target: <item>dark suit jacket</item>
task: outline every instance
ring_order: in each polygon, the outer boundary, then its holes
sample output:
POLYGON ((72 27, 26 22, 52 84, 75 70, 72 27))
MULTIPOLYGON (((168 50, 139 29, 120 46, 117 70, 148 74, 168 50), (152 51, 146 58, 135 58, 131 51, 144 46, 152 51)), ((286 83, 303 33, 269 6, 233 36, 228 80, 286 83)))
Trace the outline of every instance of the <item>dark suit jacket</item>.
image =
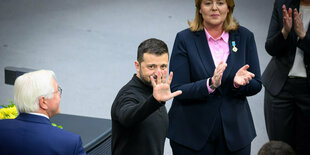
POLYGON ((284 85, 285 81, 287 80, 288 74, 294 62, 295 55, 296 51, 296 47, 301 48, 304 52, 304 61, 306 69, 308 82, 310 86, 310 24, 307 31, 306 36, 303 40, 297 40, 297 36, 293 27, 289 34, 287 39, 285 40, 281 32, 283 26, 283 22, 282 5, 285 4, 287 8, 299 8, 300 3, 299 0, 275 0, 274 7, 270 24, 268 34, 267 40, 265 44, 266 51, 272 56, 272 58, 265 70, 262 76, 263 85, 273 96, 278 95, 284 85))
POLYGON ((30 114, 20 114, 16 119, 6 120, 0 120, 0 154, 7 155, 86 155, 83 147, 82 146, 82 142, 79 136, 75 134, 71 133, 59 128, 52 126, 50 120, 44 117, 30 114))
POLYGON ((212 129, 215 121, 215 117, 220 113, 225 136, 229 150, 234 151, 249 145, 256 135, 254 126, 250 110, 246 96, 250 96, 258 93, 261 89, 261 78, 258 57, 253 33, 242 26, 235 31, 229 32, 229 44, 230 54, 227 61, 228 65, 223 75, 221 86, 213 93, 209 95, 206 84, 207 79, 213 76, 215 67, 211 53, 208 45, 206 36, 204 31, 193 32, 188 29, 182 31, 177 34, 174 45, 170 63, 170 69, 174 74, 173 80, 171 86, 172 91, 182 90, 182 94, 174 98, 169 114, 169 122, 168 137, 175 142, 196 150, 200 150, 204 147, 212 129), (252 79, 248 85, 236 89, 233 85, 233 79, 237 71, 246 64, 250 65, 249 71, 257 75, 252 79), (237 52, 232 52, 232 41, 236 41, 237 52))

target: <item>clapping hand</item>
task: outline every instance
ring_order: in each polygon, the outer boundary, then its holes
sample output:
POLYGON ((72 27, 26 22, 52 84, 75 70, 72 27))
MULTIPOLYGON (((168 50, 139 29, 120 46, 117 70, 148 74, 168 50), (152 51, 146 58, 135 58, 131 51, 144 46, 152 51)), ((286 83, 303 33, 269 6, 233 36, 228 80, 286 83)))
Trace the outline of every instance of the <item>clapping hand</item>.
MULTIPOLYGON (((283 20, 283 27, 281 31, 285 39, 289 36, 288 35, 292 28, 292 12, 293 12, 291 8, 287 9, 285 5, 282 6, 283 20)), ((302 39, 304 38, 306 34, 306 30, 304 28, 302 20, 302 16, 301 12, 298 12, 298 11, 295 7, 294 12, 294 30, 297 35, 300 39, 302 39)))
POLYGON ((298 13, 297 9, 295 7, 294 12, 294 30, 297 35, 300 39, 303 39, 306 35, 306 31, 303 24, 301 12, 298 13))
POLYGON ((214 87, 217 88, 221 85, 221 81, 222 79, 223 73, 225 70, 227 66, 227 64, 222 62, 222 60, 215 69, 214 72, 214 76, 213 74, 212 80, 211 78, 214 87))
POLYGON ((236 87, 243 86, 249 83, 251 79, 255 77, 256 76, 252 73, 246 70, 249 68, 249 65, 244 65, 243 67, 239 69, 237 73, 235 75, 234 80, 234 84, 236 87))
POLYGON ((153 95, 155 99, 159 102, 164 102, 172 98, 181 94, 182 94, 182 91, 179 90, 172 93, 170 91, 170 85, 172 80, 173 74, 171 71, 167 82, 167 70, 162 71, 164 72, 159 71, 155 73, 156 78, 157 76, 156 81, 153 76, 150 77, 153 88, 153 95))
POLYGON ((282 6, 283 20, 283 27, 281 31, 285 39, 286 39, 288 35, 291 30, 292 26, 292 9, 290 8, 287 10, 285 5, 282 6))

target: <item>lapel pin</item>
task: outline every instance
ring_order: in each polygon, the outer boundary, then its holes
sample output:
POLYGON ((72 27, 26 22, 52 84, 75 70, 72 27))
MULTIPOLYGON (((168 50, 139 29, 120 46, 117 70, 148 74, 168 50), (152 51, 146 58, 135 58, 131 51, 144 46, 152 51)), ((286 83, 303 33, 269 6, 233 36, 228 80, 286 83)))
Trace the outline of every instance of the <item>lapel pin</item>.
POLYGON ((237 52, 238 48, 237 50, 235 41, 232 41, 232 46, 233 46, 232 50, 233 52, 237 52))

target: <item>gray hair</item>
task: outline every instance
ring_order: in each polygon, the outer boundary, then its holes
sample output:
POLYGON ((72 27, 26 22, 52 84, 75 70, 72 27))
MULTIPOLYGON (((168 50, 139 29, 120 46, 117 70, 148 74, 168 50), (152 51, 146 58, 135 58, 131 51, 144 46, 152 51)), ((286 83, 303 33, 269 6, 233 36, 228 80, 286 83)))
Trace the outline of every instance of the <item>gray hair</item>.
POLYGON ((39 109, 39 98, 42 97, 49 99, 53 97, 53 92, 55 91, 52 82, 53 77, 55 80, 55 74, 53 71, 47 70, 40 70, 38 71, 30 72, 22 75, 17 78, 14 85, 14 99, 16 106, 17 110, 21 113, 37 112, 39 109))

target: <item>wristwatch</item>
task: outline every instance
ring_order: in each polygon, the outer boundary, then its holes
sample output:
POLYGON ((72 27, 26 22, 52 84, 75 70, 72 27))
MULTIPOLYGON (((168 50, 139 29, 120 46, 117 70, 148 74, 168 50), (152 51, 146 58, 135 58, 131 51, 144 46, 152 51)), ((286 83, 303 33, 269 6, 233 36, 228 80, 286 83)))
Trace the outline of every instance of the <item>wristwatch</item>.
POLYGON ((212 78, 210 78, 209 81, 209 87, 213 90, 215 90, 217 88, 213 85, 212 78))

